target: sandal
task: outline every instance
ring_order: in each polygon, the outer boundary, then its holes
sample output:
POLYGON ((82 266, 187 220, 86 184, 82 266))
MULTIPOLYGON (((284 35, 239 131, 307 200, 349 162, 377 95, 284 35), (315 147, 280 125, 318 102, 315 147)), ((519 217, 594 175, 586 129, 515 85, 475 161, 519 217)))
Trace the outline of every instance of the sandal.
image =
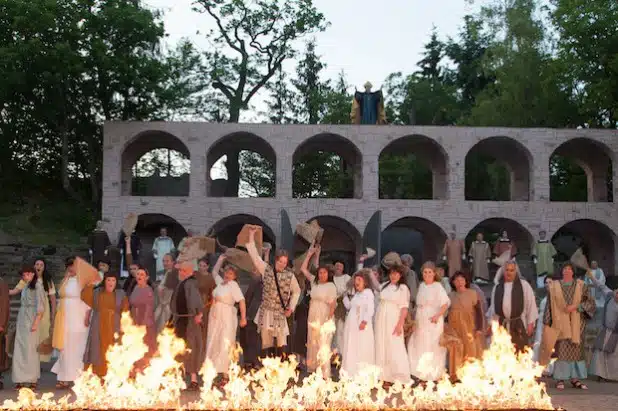
POLYGON ((588 390, 588 387, 580 381, 578 380, 574 380, 570 382, 572 383, 573 388, 578 389, 584 390, 588 390))
POLYGON ((556 388, 559 390, 563 390, 565 389, 565 385, 563 381, 559 381, 556 385, 556 388))

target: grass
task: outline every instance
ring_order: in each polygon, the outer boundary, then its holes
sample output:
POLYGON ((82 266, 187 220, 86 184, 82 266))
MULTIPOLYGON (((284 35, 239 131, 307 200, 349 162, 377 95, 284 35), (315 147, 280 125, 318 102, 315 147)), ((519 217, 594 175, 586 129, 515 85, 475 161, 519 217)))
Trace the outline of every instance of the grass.
POLYGON ((91 211, 75 202, 66 201, 52 201, 44 199, 30 199, 21 204, 0 203, 0 229, 8 238, 10 243, 25 243, 33 245, 64 245, 71 246, 83 244, 88 232, 92 229, 96 215, 91 211))

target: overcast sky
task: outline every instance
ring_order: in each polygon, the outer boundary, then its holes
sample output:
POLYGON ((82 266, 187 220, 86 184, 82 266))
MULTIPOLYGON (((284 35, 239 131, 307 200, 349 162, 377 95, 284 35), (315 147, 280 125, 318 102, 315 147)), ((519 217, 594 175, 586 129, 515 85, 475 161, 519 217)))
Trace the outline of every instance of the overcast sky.
MULTIPOLYGON (((367 80, 371 81, 377 89, 391 72, 401 71, 405 73, 413 72, 423 47, 427 40, 434 24, 443 38, 447 36, 456 36, 462 24, 464 15, 476 11, 479 7, 464 0, 313 0, 316 6, 332 25, 324 32, 316 35, 318 52, 327 66, 325 77, 334 78, 341 70, 345 71, 349 82, 360 89, 367 80)), ((192 0, 145 0, 146 5, 163 11, 166 30, 170 36, 168 41, 171 45, 184 37, 191 39, 202 49, 207 49, 207 42, 202 34, 196 34, 197 29, 203 34, 212 27, 209 18, 191 10, 192 0)), ((289 65, 288 69, 293 69, 293 65, 289 65)))

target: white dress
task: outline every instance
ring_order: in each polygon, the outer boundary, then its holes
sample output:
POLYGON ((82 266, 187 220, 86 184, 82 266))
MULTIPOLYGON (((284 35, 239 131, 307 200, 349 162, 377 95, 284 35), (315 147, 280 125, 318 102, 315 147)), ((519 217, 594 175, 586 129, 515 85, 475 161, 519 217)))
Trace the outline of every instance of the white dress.
POLYGON ((400 316, 402 308, 409 308, 410 296, 410 292, 408 287, 404 285, 396 286, 389 283, 380 293, 380 300, 375 319, 375 363, 381 370, 381 380, 391 382, 411 383, 410 365, 407 357, 407 353, 403 333, 399 336, 392 335, 400 316))
MULTIPOLYGON (((245 299, 237 281, 231 281, 224 283, 219 280, 217 286, 213 292, 213 297, 214 303, 210 309, 209 313, 206 346, 206 359, 211 361, 217 372, 225 374, 229 373, 230 357, 230 349, 235 347, 238 324, 237 309, 235 304, 245 299)), ((221 277, 215 276, 216 279, 221 277)))
MULTIPOLYGON (((323 344, 330 348, 332 341, 332 334, 329 336, 322 335, 320 328, 311 325, 317 323, 321 326, 329 320, 331 309, 331 304, 336 301, 337 293, 336 287, 332 282, 320 283, 314 283, 313 277, 310 294, 311 297, 307 321, 308 322, 307 345, 307 366, 310 372, 315 371, 319 363, 319 351, 323 344)), ((322 366, 322 375, 326 377, 330 377, 330 360, 322 366)))
MULTIPOLYGON (((336 348, 339 353, 343 353, 344 337, 344 332, 345 320, 338 317, 335 321, 336 329, 335 336, 332 344, 333 348, 336 348)), ((338 276, 334 276, 333 281, 336 287, 337 291, 337 298, 342 297, 347 290, 347 286, 350 280, 351 280, 351 276, 345 274, 338 276)))
POLYGON ((85 317, 89 308, 81 299, 81 288, 77 276, 68 277, 64 286, 64 292, 65 296, 59 300, 59 304, 63 305, 64 315, 64 348, 61 350, 57 361, 52 368, 51 371, 56 374, 58 381, 69 382, 75 381, 81 373, 84 367, 83 359, 89 330, 85 325, 85 317))
POLYGON ((450 300, 443 286, 438 281, 428 285, 423 282, 419 288, 416 301, 415 329, 408 342, 408 352, 411 374, 424 381, 435 381, 441 379, 445 372, 447 348, 440 346, 440 340, 444 327, 444 319, 442 315, 435 324, 431 322, 431 317, 439 313, 440 307, 446 304, 450 306, 450 300))
MULTIPOLYGON (((533 350, 533 360, 539 362, 541 344, 544 324, 543 323, 543 316, 539 316, 537 321, 534 341, 533 350)), ((544 297, 541 301, 539 307, 539 312, 544 313, 546 308, 547 302, 547 297, 544 297)), ((553 373, 553 362, 546 367, 545 371, 548 375, 553 373)))
POLYGON ((174 244, 173 240, 169 237, 160 237, 155 238, 152 249, 153 255, 156 261, 156 267, 157 281, 163 276, 164 269, 163 262, 163 257, 174 250, 174 244))
POLYGON ((366 288, 361 292, 355 294, 351 300, 346 294, 343 301, 348 312, 346 318, 344 328, 344 342, 342 354, 343 359, 341 368, 350 376, 354 378, 365 365, 375 365, 375 348, 373 326, 372 318, 374 313, 374 295, 372 289, 366 288), (362 331, 358 328, 363 321, 367 322, 365 327, 362 331))

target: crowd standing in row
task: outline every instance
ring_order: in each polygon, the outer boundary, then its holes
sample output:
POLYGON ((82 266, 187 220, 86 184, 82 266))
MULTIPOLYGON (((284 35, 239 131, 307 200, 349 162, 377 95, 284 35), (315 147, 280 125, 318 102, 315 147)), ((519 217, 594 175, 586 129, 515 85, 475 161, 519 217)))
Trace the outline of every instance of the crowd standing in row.
MULTIPOLYGON (((246 249, 253 265, 252 280, 244 295, 237 281, 239 270, 220 255, 211 270, 208 256, 196 261, 176 262, 173 242, 156 241, 153 249, 157 264, 156 284, 134 256, 137 235, 123 237, 123 267, 128 274, 121 287, 118 273, 110 272, 110 264, 105 255, 97 255, 100 277, 87 283, 80 277, 74 256, 65 260, 65 274, 58 287, 59 302, 46 262, 41 257, 21 270, 22 279, 12 291, 0 280, 0 332, 6 332, 10 297, 19 294, 21 299, 12 354, 12 379, 16 386, 35 388, 40 376, 40 363, 50 361, 52 347, 59 355, 53 367, 59 389, 69 388, 83 370, 90 367, 100 377, 107 375, 106 353, 120 329, 120 315, 128 310, 136 324, 147 328, 144 340, 149 352, 134 365, 134 374, 143 369, 157 350, 156 336, 168 325, 190 350, 182 359, 190 390, 199 389, 198 372, 209 361, 225 382, 238 329, 246 368, 259 367, 259 357, 296 354, 310 373, 319 370, 327 377, 331 375, 333 358, 321 356, 320 347, 331 345, 341 360, 341 371, 355 377, 365 365, 379 366, 384 383, 440 380, 447 372, 453 381, 467 359, 480 358, 491 336, 490 320, 496 320, 508 330, 518 351, 534 344, 535 359, 546 365, 552 352, 556 360, 549 369, 561 390, 567 381, 575 388, 588 389, 582 380, 588 377, 584 348, 585 325, 597 316, 601 323, 589 371, 606 379, 618 380, 618 293, 607 288, 592 268, 584 281, 576 279, 573 265, 566 263, 555 278, 546 282, 547 293, 539 315, 533 289, 521 275, 516 261, 508 260, 497 272, 489 307, 482 291, 463 270, 449 270, 450 277, 432 262, 424 262, 417 278, 411 256, 388 253, 377 267, 363 268, 367 255, 360 256, 354 275, 346 275, 343 262, 321 263, 319 244, 312 244, 298 270, 291 269, 289 255, 283 250, 275 251, 272 266, 269 246, 258 249, 254 240, 256 229, 250 229, 246 249), (336 329, 333 336, 323 325, 333 319, 336 329)), ((0 366, 7 368, 6 350, 1 351, 0 366)))

